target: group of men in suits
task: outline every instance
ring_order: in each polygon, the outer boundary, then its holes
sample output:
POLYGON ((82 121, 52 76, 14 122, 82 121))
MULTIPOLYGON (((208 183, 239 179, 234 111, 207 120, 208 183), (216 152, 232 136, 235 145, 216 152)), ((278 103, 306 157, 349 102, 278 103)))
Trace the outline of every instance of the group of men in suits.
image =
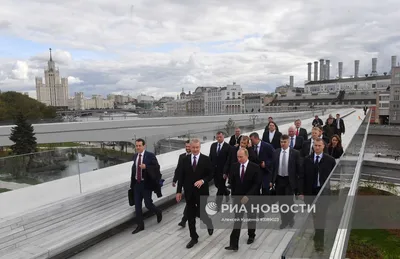
MULTIPOLYGON (((280 133, 275 122, 270 121, 267 126, 262 138, 255 132, 250 134, 250 138, 241 135, 240 129, 236 129, 234 134, 230 139, 229 144, 225 142, 223 132, 217 132, 216 141, 211 146, 208 156, 200 152, 201 144, 199 139, 193 139, 185 143, 186 152, 180 155, 173 180, 173 186, 177 186, 176 199, 179 203, 182 199, 183 190, 186 202, 183 218, 178 224, 184 228, 187 220, 189 226, 190 240, 186 247, 191 248, 198 243, 198 235, 196 229, 196 217, 200 218, 207 227, 209 236, 213 234, 214 228, 211 220, 205 211, 205 207, 200 205, 200 196, 209 196, 209 182, 213 181, 217 189, 217 206, 219 210, 224 197, 228 200, 231 193, 235 204, 250 204, 251 196, 264 195, 268 196, 275 191, 280 203, 293 205, 293 196, 297 195, 301 200, 306 196, 314 196, 318 194, 335 165, 335 159, 326 153, 327 143, 323 138, 321 127, 313 127, 310 140, 308 137, 307 130, 301 127, 301 120, 296 120, 288 130, 288 134, 280 133), (227 177, 229 180, 231 192, 227 188, 226 183, 227 177), (252 160, 249 159, 249 153, 253 154, 252 160)), ((153 187, 145 181, 150 178, 148 171, 153 167, 159 167, 154 155, 146 151, 143 154, 140 148, 144 141, 140 140, 136 142, 138 152, 134 158, 134 165, 132 169, 132 184, 135 189, 135 195, 136 215, 141 214, 141 200, 145 199, 145 206, 156 214, 159 223, 162 218, 162 213, 153 204, 149 192, 153 187)), ((238 251, 241 222, 236 222, 230 237, 230 243, 226 250, 238 251)), ((294 225, 294 213, 281 213, 281 229, 294 225)), ((256 225, 254 221, 249 221, 248 228, 248 244, 254 243, 256 225)), ((136 233, 144 229, 143 220, 139 217, 136 233)), ((311 202, 312 198, 306 198, 304 202, 311 202)), ((242 214, 238 213, 235 217, 241 218, 242 214)), ((247 216, 253 218, 257 216, 252 214, 247 216)), ((323 236, 320 231, 317 236, 323 236)))
POLYGON ((322 120, 316 114, 312 123, 313 127, 322 127, 324 128, 324 132, 327 137, 333 136, 335 134, 341 137, 342 134, 345 134, 345 127, 344 120, 341 118, 339 113, 337 113, 335 118, 331 115, 329 115, 329 116, 325 124, 326 125, 324 125, 322 120))

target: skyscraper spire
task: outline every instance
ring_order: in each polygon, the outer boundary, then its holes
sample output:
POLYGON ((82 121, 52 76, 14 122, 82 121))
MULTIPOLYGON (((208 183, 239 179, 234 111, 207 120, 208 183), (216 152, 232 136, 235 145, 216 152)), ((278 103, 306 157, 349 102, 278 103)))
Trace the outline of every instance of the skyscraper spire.
POLYGON ((50 54, 50 61, 52 61, 52 55, 51 50, 53 49, 49 48, 50 54))

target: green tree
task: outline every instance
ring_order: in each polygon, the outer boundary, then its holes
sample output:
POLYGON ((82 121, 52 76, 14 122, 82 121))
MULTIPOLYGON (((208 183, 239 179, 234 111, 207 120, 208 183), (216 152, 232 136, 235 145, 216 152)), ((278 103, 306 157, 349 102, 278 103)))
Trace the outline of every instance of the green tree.
POLYGON ((15 124, 17 125, 11 129, 11 134, 9 139, 15 143, 11 146, 12 152, 16 155, 31 153, 36 152, 37 144, 33 126, 29 123, 23 113, 20 112, 16 117, 15 124))

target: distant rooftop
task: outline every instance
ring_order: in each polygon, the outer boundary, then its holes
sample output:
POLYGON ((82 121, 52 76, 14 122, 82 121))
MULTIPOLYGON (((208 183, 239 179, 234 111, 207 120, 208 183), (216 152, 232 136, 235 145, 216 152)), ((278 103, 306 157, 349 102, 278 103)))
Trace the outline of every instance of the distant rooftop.
POLYGON ((311 81, 305 84, 306 85, 314 85, 332 83, 339 83, 350 82, 365 81, 380 80, 391 79, 391 75, 379 75, 377 76, 360 77, 354 78, 347 78, 335 79, 316 81, 311 81))

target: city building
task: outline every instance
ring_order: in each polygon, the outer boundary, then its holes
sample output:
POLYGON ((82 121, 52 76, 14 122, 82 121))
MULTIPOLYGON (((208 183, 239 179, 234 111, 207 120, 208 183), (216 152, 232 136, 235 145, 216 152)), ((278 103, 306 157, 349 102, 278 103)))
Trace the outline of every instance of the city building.
POLYGON ((68 109, 73 110, 80 110, 101 109, 114 109, 114 102, 113 100, 103 99, 101 95, 92 95, 92 98, 85 98, 84 93, 82 92, 76 92, 73 98, 69 98, 68 103, 68 109))
POLYGON ((58 67, 56 69, 55 63, 52 58, 51 47, 50 50, 50 58, 48 62, 48 67, 44 71, 45 82, 44 83, 42 77, 35 77, 36 88, 37 100, 49 106, 60 107, 68 107, 69 90, 68 89, 68 78, 61 78, 58 67))
POLYGON ((400 124, 400 67, 395 65, 392 69, 391 78, 390 94, 389 107, 389 123, 392 124, 400 124))
MULTIPOLYGON (((137 106, 138 106, 144 109, 152 109, 153 107, 154 102, 154 98, 153 96, 149 96, 142 94, 137 97, 137 106)), ((129 98, 128 99, 129 101, 129 98)))
POLYGON ((259 93, 243 93, 242 98, 242 106, 243 110, 242 111, 243 113, 258 112, 262 112, 264 109, 265 94, 259 93))
POLYGON ((375 117, 375 121, 373 122, 380 124, 388 124, 389 122, 389 112, 390 94, 390 90, 386 90, 388 91, 381 91, 376 94, 376 98, 375 117))

